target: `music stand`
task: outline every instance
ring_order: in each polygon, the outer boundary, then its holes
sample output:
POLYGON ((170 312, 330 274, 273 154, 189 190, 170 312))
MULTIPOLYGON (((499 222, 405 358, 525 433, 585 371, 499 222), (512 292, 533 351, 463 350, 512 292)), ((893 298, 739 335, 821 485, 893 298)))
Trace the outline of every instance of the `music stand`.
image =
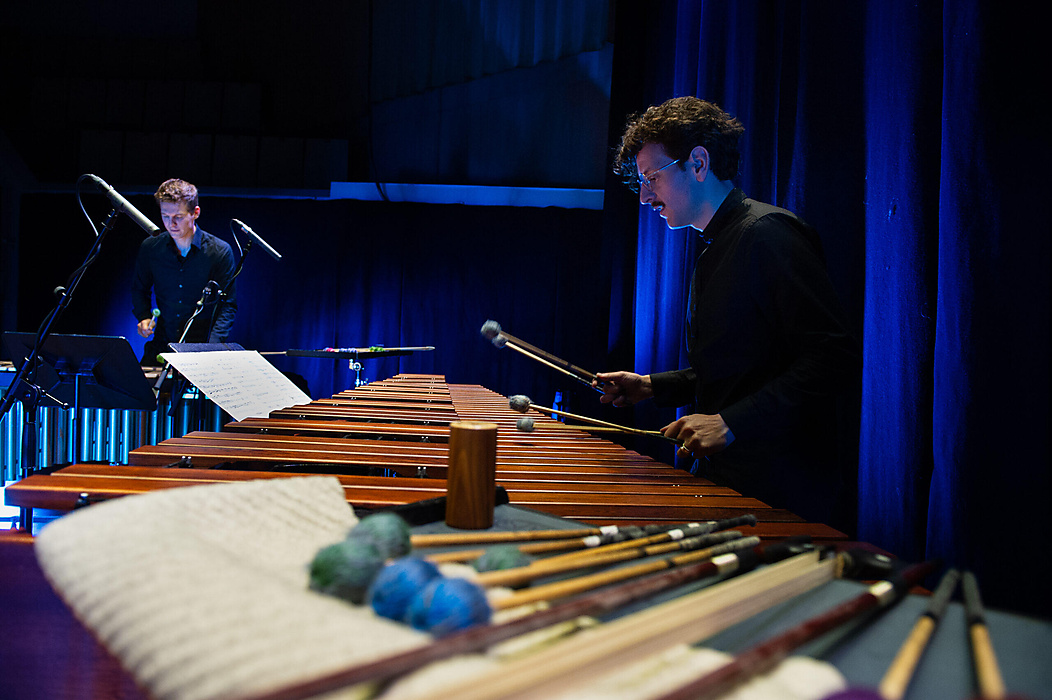
MULTIPOLYGON (((39 354, 41 361, 36 372, 35 383, 57 399, 71 405, 76 409, 84 408, 150 410, 156 409, 157 399, 127 339, 122 337, 51 334, 45 342, 39 354)), ((22 361, 33 349, 37 337, 31 333, 5 332, 2 336, 6 353, 16 363, 22 361)))

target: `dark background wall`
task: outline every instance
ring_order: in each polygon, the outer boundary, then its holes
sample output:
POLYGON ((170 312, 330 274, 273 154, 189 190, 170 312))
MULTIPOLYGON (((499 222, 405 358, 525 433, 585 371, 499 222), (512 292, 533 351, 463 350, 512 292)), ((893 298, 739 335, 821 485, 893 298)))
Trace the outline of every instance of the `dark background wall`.
MULTIPOLYGON (((73 186, 81 173, 98 174, 156 219, 151 193, 168 176, 197 183, 202 192, 202 228, 231 241, 230 218, 246 220, 285 256, 279 264, 257 251, 249 256, 239 282, 240 311, 232 340, 258 350, 373 345, 436 345, 436 352, 409 359, 367 362, 365 376, 375 379, 401 371, 444 372, 448 378, 551 401, 560 384, 487 345, 477 332, 488 317, 544 348, 557 343, 578 362, 597 367, 604 355, 607 303, 595 262, 603 253, 602 212, 587 209, 483 207, 330 200, 330 182, 351 181, 602 189, 606 180, 613 11, 609 2, 512 2, 495 5, 476 2, 317 2, 300 12, 283 3, 176 3, 163 13, 131 2, 75 3, 16 8, 0 19, 0 57, 11 69, 10 108, 0 116, 5 202, 3 328, 34 329, 54 301, 49 293, 81 262, 93 235, 78 206, 73 186)), ((122 217, 57 331, 127 335, 138 353, 127 293, 130 268, 142 233, 122 217)), ((275 361, 306 376, 315 396, 330 395, 354 380, 344 363, 275 361)), ((90 186, 81 197, 94 222, 101 222, 109 206, 90 186)))
POLYGON ((177 2, 161 10, 130 2, 60 2, 43 5, 19 4, 0 17, 0 56, 9 69, 7 105, 2 118, 3 129, 35 178, 42 183, 71 183, 79 173, 97 171, 112 184, 153 186, 158 173, 182 172, 201 187, 324 189, 334 180, 598 187, 602 184, 610 78, 612 14, 607 2, 510 2, 500 4, 447 0, 314 2, 300 11, 283 2, 177 2))

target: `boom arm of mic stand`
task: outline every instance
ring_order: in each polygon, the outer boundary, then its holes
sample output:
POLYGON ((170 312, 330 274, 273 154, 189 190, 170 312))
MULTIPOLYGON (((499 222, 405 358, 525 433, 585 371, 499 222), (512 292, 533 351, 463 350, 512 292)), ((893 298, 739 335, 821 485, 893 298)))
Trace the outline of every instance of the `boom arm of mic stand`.
POLYGON ((251 238, 244 247, 243 252, 233 273, 227 281, 225 285, 217 291, 218 298, 212 314, 208 330, 209 336, 217 318, 220 303, 227 303, 228 291, 233 285, 235 280, 242 272, 245 259, 251 247, 251 238))

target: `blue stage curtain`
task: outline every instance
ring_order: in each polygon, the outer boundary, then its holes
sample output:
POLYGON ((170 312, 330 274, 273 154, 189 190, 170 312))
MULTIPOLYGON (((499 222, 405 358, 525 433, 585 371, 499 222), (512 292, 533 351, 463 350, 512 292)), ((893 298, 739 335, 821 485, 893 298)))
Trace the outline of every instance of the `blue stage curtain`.
MULTIPOLYGON (((654 16, 633 16, 632 28, 618 27, 617 51, 633 41, 647 89, 630 89, 616 67, 612 103, 628 91, 638 98, 629 113, 677 95, 690 94, 718 102, 747 126, 740 183, 749 195, 794 210, 819 229, 832 277, 864 345, 858 449, 858 537, 911 560, 933 557, 978 571, 989 604, 1049 615, 1042 559, 1026 552, 1051 536, 1052 476, 1049 452, 1049 310, 1050 230, 1039 207, 1049 191, 1047 108, 1039 105, 1047 64, 1036 29, 977 0, 940 4, 904 2, 665 2, 654 16)), ((686 234, 664 231, 662 221, 642 209, 639 216, 634 324, 636 371, 649 372, 683 365, 681 332, 686 278, 693 261, 686 234)))
POLYGON ((935 301, 934 293, 939 233, 938 217, 941 111, 941 60, 928 58, 934 47, 935 59, 940 54, 941 7, 892 3, 880 8, 872 6, 867 18, 866 45, 880 48, 867 52, 865 81, 866 143, 866 288, 863 404, 859 474, 860 536, 913 560, 924 556, 929 486, 933 469, 932 438, 935 301))
POLYGON ((942 24, 944 67, 937 269, 938 276, 934 355, 933 453, 934 466, 929 507, 927 553, 977 569, 993 600, 1034 608, 1052 617, 1047 580, 1047 559, 1039 549, 1052 535, 1052 464, 1049 447, 1049 353, 1052 252, 1048 220, 1033 204, 1047 201, 1051 180, 1047 165, 1052 154, 1043 84, 1047 75, 1046 37, 1037 26, 986 2, 947 3, 942 24))

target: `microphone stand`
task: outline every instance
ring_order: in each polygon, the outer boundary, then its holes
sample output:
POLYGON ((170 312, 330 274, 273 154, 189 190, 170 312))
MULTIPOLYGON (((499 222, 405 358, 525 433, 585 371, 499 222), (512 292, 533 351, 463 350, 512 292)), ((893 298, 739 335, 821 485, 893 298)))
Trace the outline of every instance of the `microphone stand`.
MULTIPOLYGON (((202 312, 207 304, 216 302, 210 302, 206 300, 211 294, 211 281, 209 281, 196 305, 195 311, 187 320, 177 342, 183 343, 194 321, 202 312)), ((171 398, 168 409, 168 417, 174 417, 183 399, 186 384, 185 380, 173 383, 171 398)), ((166 362, 158 378, 155 388, 159 393, 164 383, 174 375, 172 364, 166 362)), ((210 333, 212 323, 210 323, 206 336, 210 333)), ((201 424, 198 420, 198 429, 201 424)), ((212 321, 214 323, 214 313, 212 321)))
MULTIPOLYGON (((72 276, 67 286, 61 293, 58 303, 47 316, 39 328, 33 349, 23 360, 12 381, 9 390, 0 402, 0 420, 6 415, 17 399, 21 403, 23 414, 23 429, 20 460, 20 479, 24 479, 37 471, 36 458, 36 421, 37 411, 41 406, 68 409, 69 405, 48 394, 46 390, 35 384, 37 370, 41 361, 40 352, 45 342, 52 335, 52 329, 71 302, 73 295, 88 269, 99 253, 104 239, 113 226, 120 213, 119 209, 113 208, 107 216, 85 260, 72 276)), ((32 509, 21 508, 19 529, 30 530, 32 526, 32 509)), ((78 455, 74 444, 74 459, 78 455)), ((79 416, 74 416, 75 421, 80 421, 79 416)))

